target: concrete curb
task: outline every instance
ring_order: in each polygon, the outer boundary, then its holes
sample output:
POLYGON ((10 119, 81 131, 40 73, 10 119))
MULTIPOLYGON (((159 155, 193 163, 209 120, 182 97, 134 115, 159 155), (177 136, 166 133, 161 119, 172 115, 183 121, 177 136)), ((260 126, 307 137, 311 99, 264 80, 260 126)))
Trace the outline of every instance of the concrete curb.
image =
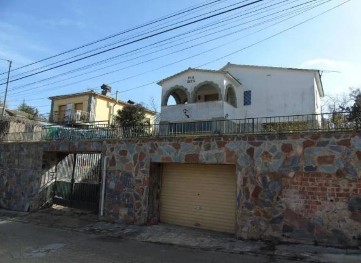
POLYGON ((227 253, 244 254, 242 253, 255 254, 261 254, 272 257, 292 259, 304 262, 356 262, 361 262, 361 250, 355 249, 345 249, 305 245, 301 244, 297 245, 292 244, 272 245, 262 241, 250 241, 238 240, 229 235, 220 233, 196 229, 192 229, 183 227, 166 225, 144 226, 137 226, 99 222, 99 223, 87 226, 79 231, 93 233, 121 238, 130 238, 138 241, 172 245, 198 249, 222 251, 227 253))

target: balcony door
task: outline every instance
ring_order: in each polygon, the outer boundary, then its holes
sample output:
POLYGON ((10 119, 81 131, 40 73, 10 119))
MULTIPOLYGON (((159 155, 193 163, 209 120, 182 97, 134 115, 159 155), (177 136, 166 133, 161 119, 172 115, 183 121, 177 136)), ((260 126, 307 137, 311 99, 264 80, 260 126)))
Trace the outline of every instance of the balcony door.
POLYGON ((66 105, 60 105, 59 108, 59 112, 58 121, 62 122, 63 121, 64 121, 66 109, 66 105))

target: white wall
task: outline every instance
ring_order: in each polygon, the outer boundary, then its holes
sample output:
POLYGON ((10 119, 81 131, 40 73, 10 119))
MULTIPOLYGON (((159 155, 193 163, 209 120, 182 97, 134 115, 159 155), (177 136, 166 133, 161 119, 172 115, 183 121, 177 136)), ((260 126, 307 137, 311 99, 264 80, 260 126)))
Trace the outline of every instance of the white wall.
POLYGON ((242 88, 245 90, 251 90, 252 94, 252 103, 248 106, 243 106, 243 90, 237 103, 241 114, 240 118, 288 115, 307 114, 315 113, 315 92, 314 73, 310 71, 264 68, 250 67, 242 67, 230 65, 224 69, 229 72, 242 83, 242 88))
POLYGON ((322 110, 321 105, 321 101, 319 93, 316 82, 314 79, 314 92, 315 108, 315 113, 320 114, 322 110))
POLYGON ((189 104, 185 104, 166 106, 161 107, 161 120, 171 122, 182 122, 202 120, 209 120, 215 118, 224 118, 228 113, 228 119, 237 119, 236 113, 237 109, 225 102, 221 101, 213 101, 209 102, 201 102, 189 104), (187 110, 185 115, 184 110, 187 110), (187 119, 186 113, 189 117, 187 119))
POLYGON ((232 84, 236 89, 236 94, 238 89, 238 94, 240 94, 240 90, 239 83, 237 87, 237 82, 231 80, 223 73, 213 72, 193 71, 189 71, 162 82, 162 98, 164 97, 167 91, 175 86, 181 86, 187 89, 191 96, 195 87, 204 82, 211 81, 218 85, 221 90, 222 96, 223 100, 225 96, 225 89, 227 85, 232 84))
POLYGON ((313 71, 293 70, 277 68, 237 66, 233 65, 229 65, 224 69, 241 82, 241 85, 232 78, 222 72, 193 71, 189 70, 162 83, 162 96, 164 96, 168 90, 175 86, 181 86, 187 89, 190 96, 189 103, 184 105, 163 106, 161 112, 161 121, 189 121, 204 120, 225 117, 228 113, 228 119, 236 119, 279 116, 299 115, 319 113, 321 110, 321 105, 314 73, 313 71), (190 103, 194 88, 201 83, 211 81, 218 85, 222 92, 222 101, 202 103, 190 103), (232 85, 235 89, 237 101, 237 109, 225 102, 225 93, 227 85, 232 85), (245 90, 251 90, 252 94, 252 100, 251 105, 244 106, 243 95, 245 90), (187 109, 190 118, 186 118, 183 109, 187 109))

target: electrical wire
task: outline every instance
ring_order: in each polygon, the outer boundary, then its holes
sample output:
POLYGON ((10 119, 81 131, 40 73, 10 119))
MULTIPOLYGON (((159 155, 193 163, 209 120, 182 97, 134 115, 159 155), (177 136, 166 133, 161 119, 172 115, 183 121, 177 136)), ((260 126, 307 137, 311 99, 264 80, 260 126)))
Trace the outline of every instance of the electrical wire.
MULTIPOLYGON (((293 29, 300 26, 321 16, 334 10, 347 3, 351 1, 352 0, 348 0, 331 8, 327 9, 327 10, 316 15, 292 26, 278 32, 260 40, 250 45, 249 45, 237 50, 207 62, 196 67, 194 68, 199 68, 210 64, 243 51, 252 47, 260 44, 268 40, 277 36, 293 29)), ((157 81, 153 81, 142 85, 125 90, 121 91, 121 93, 122 93, 137 89, 154 84, 157 81)), ((109 83, 112 84, 116 83, 119 81, 114 81, 116 82, 109 83)), ((121 81, 123 80, 118 80, 121 81)))
MULTIPOLYGON (((210 1, 202 2, 201 4, 192 6, 181 10, 177 12, 169 14, 164 17, 159 18, 138 26, 113 34, 112 34, 108 36, 77 47, 57 54, 40 60, 34 62, 14 69, 13 68, 12 72, 32 65, 37 64, 44 61, 60 56, 95 44, 115 37, 121 35, 125 34, 150 25, 161 22, 170 18, 172 18, 185 13, 189 11, 190 10, 198 9, 203 7, 209 5, 219 2, 223 2, 225 0, 214 0, 210 1)), ((0 75, 5 74, 8 72, 4 72, 0 74, 0 75)))
MULTIPOLYGON (((186 36, 179 39, 173 39, 179 36, 183 36, 185 34, 180 34, 170 38, 164 39, 167 40, 173 40, 163 44, 155 46, 156 47, 162 46, 170 42, 177 42, 177 44, 172 46, 163 48, 163 49, 152 52, 135 57, 104 67, 71 77, 43 85, 38 87, 48 86, 49 85, 58 83, 62 81, 67 80, 81 76, 101 70, 131 61, 135 59, 150 55, 161 52, 165 50, 191 42, 215 34, 226 31, 244 24, 259 20, 266 17, 276 14, 308 4, 320 1, 322 0, 312 0, 307 2, 306 2, 266 15, 262 17, 256 18, 250 21, 243 23, 227 27, 227 29, 221 29, 217 31, 204 35, 202 35, 182 43, 178 43, 180 39, 185 39, 188 37, 186 36)), ((51 79, 60 77, 77 72, 82 70, 87 69, 94 65, 98 65, 109 60, 107 59, 98 62, 75 69, 52 76, 47 78, 23 85, 14 87, 9 90, 18 89, 46 81, 51 79)), ((242 17, 246 15, 250 15, 254 16, 255 11, 257 11, 274 6, 275 4, 269 6, 243 14, 235 16, 237 17, 242 17)), ((217 23, 213 29, 219 28, 226 25, 228 24, 218 25, 219 24, 227 21, 222 21, 217 23)), ((148 47, 155 48, 154 45, 164 41, 164 40, 157 42, 144 47, 148 47)), ((277 8, 277 6, 258 13, 261 14, 277 8)), ((119 56, 127 55, 130 53, 128 52, 117 55, 119 56)), ((295 0, 290 2, 292 3, 297 2, 301 0, 295 0)), ((210 30, 209 28, 203 31, 204 33, 210 30)), ((194 30, 188 31, 188 34, 194 32, 194 30)), ((114 59, 116 57, 110 57, 109 61, 114 59)), ((231 17, 226 20, 234 19, 236 17, 231 17)), ((226 34, 219 37, 224 37, 230 34, 226 34)), ((233 34, 234 34, 240 31, 234 31, 233 34)), ((198 36, 200 32, 195 32, 198 36)), ((288 1, 283 1, 279 3, 287 2, 288 1)), ((213 39, 209 41, 213 41, 217 39, 213 39)), ((165 56, 161 56, 157 58, 161 58, 165 56)), ((245 19, 251 16, 246 16, 245 19)), ((133 50, 129 52, 133 52, 134 55, 133 50)), ((135 50, 138 51, 138 49, 135 50)))
MULTIPOLYGON (((154 30, 148 31, 144 31, 137 34, 109 44, 81 53, 61 60, 52 63, 33 69, 20 73, 13 75, 12 73, 12 78, 19 76, 20 76, 48 67, 54 65, 70 60, 70 59, 78 57, 82 55, 88 54, 95 51, 100 50, 104 48, 112 46, 116 44, 121 43, 134 38, 144 35, 148 33, 155 32, 160 29, 169 27, 170 26, 177 24, 175 23, 173 24, 156 28, 151 28, 154 30)), ((186 16, 192 14, 201 10, 202 9, 198 10, 193 10, 184 16, 186 16)), ((213 1, 212 4, 216 2, 220 2, 229 1, 227 0, 220 0, 218 1, 213 1)), ((232 4, 227 7, 232 6, 236 4, 232 4)), ((210 12, 207 13, 211 13, 216 11, 217 10, 210 12)), ((249 0, 245 0, 242 2, 247 1, 251 1, 249 0)), ((5 79, 1 79, 0 81, 4 80, 5 79)), ((186 21, 188 20, 182 20, 184 21, 182 22, 186 21)), ((224 7, 225 8, 220 8, 222 9, 226 8, 224 7)), ((169 21, 170 22, 174 20, 169 21)))
MULTIPOLYGON (((21 77, 13 79, 9 82, 13 82, 39 74, 45 72, 61 67, 92 57, 111 51, 125 46, 139 42, 143 40, 148 39, 153 37, 185 27, 205 20, 225 14, 231 12, 238 10, 257 3, 264 1, 265 0, 254 0, 256 1, 239 6, 211 15, 189 22, 167 29, 142 37, 132 41, 130 41, 124 44, 120 45, 89 55, 55 66, 21 77)), ((1 85, 7 84, 6 83, 6 82, 0 84, 1 85)))
MULTIPOLYGON (((193 58, 198 56, 212 51, 216 49, 230 44, 231 43, 226 43, 207 50, 197 54, 177 61, 160 67, 146 72, 141 73, 128 77, 122 79, 118 81, 110 83, 112 84, 126 80, 132 78, 161 69, 180 62, 184 61, 188 59, 193 58)), ((307 10, 300 10, 298 14, 291 16, 293 17, 287 18, 285 19, 266 27, 256 31, 252 33, 237 39, 235 40, 237 41, 246 37, 250 35, 252 35, 259 32, 271 27, 272 26, 279 24, 296 16, 304 13, 307 10)), ((55 89, 60 88, 71 85, 77 84, 88 80, 93 79, 100 76, 94 76, 96 77, 89 78, 71 83, 66 85, 64 85, 54 88, 55 89)), ((332 1, 333 0, 327 0, 322 3, 317 5, 316 7, 324 3, 332 1)), ((309 11, 311 8, 310 6, 309 11)), ((316 8, 315 7, 311 7, 314 8, 316 8)))

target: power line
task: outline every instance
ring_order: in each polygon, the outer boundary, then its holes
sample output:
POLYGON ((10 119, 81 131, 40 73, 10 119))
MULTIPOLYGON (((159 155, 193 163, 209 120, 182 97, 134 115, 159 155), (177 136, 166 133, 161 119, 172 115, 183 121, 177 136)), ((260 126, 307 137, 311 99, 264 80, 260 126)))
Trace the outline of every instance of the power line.
MULTIPOLYGON (((61 67, 92 57, 123 47, 132 44, 136 43, 140 41, 154 37, 165 33, 173 31, 177 29, 185 27, 208 19, 222 15, 226 13, 232 12, 239 9, 264 1, 265 0, 257 0, 250 3, 244 4, 240 6, 233 8, 202 18, 171 28, 140 38, 137 39, 118 46, 101 51, 84 57, 67 62, 53 67, 36 72, 28 75, 11 80, 10 82, 13 82, 39 74, 45 72, 61 67)), ((1 85, 6 84, 1 82, 0 86, 1 85)))
MULTIPOLYGON (((223 0, 216 0, 212 1, 204 2, 199 5, 195 5, 171 14, 161 18, 156 19, 141 25, 116 33, 100 39, 91 42, 77 47, 57 54, 40 60, 34 62, 14 69, 13 68, 12 72, 41 62, 46 61, 59 56, 81 49, 85 47, 90 46, 95 44, 115 37, 121 35, 128 33, 147 26, 164 21, 165 20, 181 15, 189 11, 190 10, 198 9, 215 3, 225 1, 223 0)), ((0 75, 5 74, 7 73, 5 72, 0 74, 0 75)))
MULTIPOLYGON (((120 54, 91 64, 67 71, 51 77, 30 83, 15 87, 12 89, 16 89, 42 82, 59 76, 65 75, 76 72, 76 71, 89 68, 93 65, 98 65, 115 59, 119 57, 122 57, 126 55, 130 55, 149 47, 155 48, 153 47, 163 46, 157 44, 164 43, 165 44, 177 41, 176 38, 183 36, 190 33, 196 33, 201 29, 207 28, 209 26, 215 25, 226 22, 226 21, 231 19, 234 18, 234 17, 230 18, 228 16, 226 20, 222 20, 215 23, 211 23, 205 26, 200 27, 168 38, 156 42, 149 45, 128 51, 120 54), (168 41, 171 40, 173 41, 168 41)), ((242 15, 234 16, 239 17, 244 15, 243 13, 242 15)), ((180 39, 184 39, 188 37, 186 36, 182 38, 180 39)), ((254 13, 253 12, 255 11, 247 13, 246 14, 254 13)), ((281 2, 281 3, 286 1, 290 0, 286 0, 281 2)), ((204 32, 209 30, 210 29, 203 31, 204 32)), ((301 1, 299 0, 293 0, 296 1, 301 1)), ((263 9, 265 8, 260 8, 263 9)))
MULTIPOLYGON (((100 76, 102 76, 106 74, 103 74, 93 77, 78 81, 65 85, 57 87, 58 88, 68 86, 74 84, 75 84, 88 80, 96 78, 100 76)), ((272 25, 267 27, 263 29, 261 29, 255 32, 256 33, 266 29, 276 24, 278 24, 289 19, 291 18, 289 18, 287 19, 285 19, 277 23, 273 24, 272 25)), ((201 54, 206 53, 215 49, 215 48, 214 48, 207 51, 201 53, 201 54)), ((141 73, 131 77, 130 78, 141 75, 146 73, 141 73)), ((217 47, 216 48, 218 48, 226 45, 228 44, 224 44, 217 47)), ((245 36, 246 37, 253 34, 255 33, 252 33, 245 36)), ((320 5, 326 3, 324 2, 316 6, 316 7, 320 5)), ((236 39, 239 40, 245 37, 240 37, 242 38, 236 39)), ((23 92, 18 92, 14 94, 22 93, 23 92)), ((129 78, 124 78, 126 79, 122 79, 122 80, 129 79, 129 78)), ((325 2, 333 1, 331 0, 329 0, 325 2)), ((190 56, 189 58, 185 58, 187 59, 191 58, 190 56)), ((169 66, 169 65, 170 64, 166 65, 169 66)), ((313 8, 315 8, 314 6, 313 8)), ((294 17, 293 15, 292 17, 294 17)), ((178 63, 177 61, 176 63, 178 63)), ((173 62, 172 64, 174 64, 173 62)), ((152 69, 151 71, 153 71, 152 69)), ((147 73, 149 72, 145 72, 147 73)), ((31 90, 33 90, 32 88, 31 90)))
MULTIPOLYGON (((213 63, 222 59, 230 56, 236 53, 238 53, 264 42, 270 39, 286 32, 304 24, 317 18, 336 9, 345 4, 351 1, 352 0, 347 0, 342 3, 327 10, 317 15, 303 21, 297 24, 287 28, 272 35, 245 47, 228 54, 220 57, 214 60, 209 61, 203 64, 196 67, 194 68, 199 68, 209 64, 213 63)), ((158 80, 153 81, 133 88, 122 91, 119 93, 122 93, 137 89, 154 84, 158 82, 158 80)), ((116 82, 113 82, 109 84, 112 84, 116 82)))
MULTIPOLYGON (((131 76, 122 79, 111 83, 112 84, 126 80, 148 73, 164 68, 189 59, 192 58, 199 56, 203 54, 208 53, 216 49, 230 44, 231 43, 226 43, 207 50, 197 54, 185 58, 165 65, 157 68, 131 76)), ((328 0, 312 7, 308 7, 308 9, 303 9, 298 11, 300 12, 288 18, 282 20, 278 22, 272 24, 264 28, 258 30, 254 32, 242 37, 235 40, 236 41, 237 41, 246 37, 262 31, 269 28, 273 26, 281 23, 294 17, 304 13, 306 11, 308 11, 328 2, 332 1, 333 0, 328 0)), ((93 77, 78 81, 65 85, 54 88, 53 89, 61 88, 67 86, 75 84, 89 80, 99 77, 100 76, 97 76, 93 77)), ((100 75, 101 76, 105 74, 100 75)), ((19 93, 14 93, 17 94, 19 93)))
MULTIPOLYGON (((207 62, 203 64, 196 67, 197 68, 204 67, 202 66, 207 65, 213 63, 222 59, 230 56, 236 53, 241 52, 247 49, 264 42, 270 39, 286 32, 304 24, 317 18, 336 9, 345 4, 351 1, 352 0, 347 0, 342 3, 331 8, 319 14, 314 16, 294 25, 276 33, 270 36, 245 47, 244 47, 233 52, 227 54, 218 58, 207 62)), ((129 89, 125 90, 120 93, 122 93, 137 89, 154 84, 158 81, 153 81, 148 83, 129 89)), ((110 83, 110 84, 114 84, 118 81, 110 83)), ((45 107, 45 104, 44 106, 41 107, 45 107)))
MULTIPOLYGON (((58 83, 62 81, 67 80, 81 76, 91 73, 130 61, 142 57, 150 55, 187 43, 215 34, 226 31, 244 24, 259 20, 263 18, 289 10, 304 5, 322 0, 310 0, 310 1, 295 5, 285 9, 266 15, 262 17, 251 20, 244 23, 234 25, 229 27, 225 30, 219 30, 205 35, 199 36, 190 40, 186 42, 179 43, 179 40, 189 38, 187 36, 183 37, 184 34, 191 33, 199 29, 192 30, 185 33, 180 34, 146 46, 141 48, 126 52, 116 56, 117 57, 139 53, 135 51, 140 51, 148 47, 157 47, 161 46, 166 45, 168 40, 174 40, 167 43, 176 42, 178 44, 168 47, 152 52, 130 59, 122 61, 117 63, 84 73, 80 74, 64 79, 43 85, 38 87, 42 87, 58 83), (181 39, 176 40, 175 38, 180 37, 178 36, 183 36, 181 39), (162 45, 158 45, 163 42, 166 42, 162 45)), ((98 62, 65 72, 47 78, 23 85, 12 88, 12 90, 21 88, 25 87, 46 81, 51 79, 64 76, 70 74, 74 73, 81 70, 87 69, 95 65, 103 64, 105 62, 113 60, 116 57, 112 57, 98 62)), ((217 24, 220 24, 232 19, 255 13, 256 12, 268 8, 269 10, 264 11, 257 14, 261 14, 278 7, 276 5, 288 1, 281 1, 280 3, 274 4, 243 14, 220 21, 210 25, 218 25, 212 29, 222 27, 217 24)), ((206 32, 212 30, 208 29, 200 33, 206 32)), ((295 0, 290 3, 297 2, 301 0, 295 0)), ((230 34, 227 34, 220 37, 228 36, 230 34)), ((161 58, 165 56, 161 56, 157 58, 161 58)), ((201 27, 202 30, 205 27, 201 27)), ((216 40, 213 39, 209 41, 216 40)), ((173 52, 169 54, 176 53, 173 52)), ((238 31, 233 32, 237 33, 238 31)), ((224 26, 228 24, 224 24, 224 26)))
MULTIPOLYGON (((144 31, 142 32, 112 43, 96 48, 87 51, 82 53, 77 54, 72 56, 43 66, 33 69, 20 73, 13 75, 12 74, 13 78, 17 76, 21 76, 41 69, 46 68, 53 65, 59 64, 62 62, 64 62, 83 55, 88 54, 95 51, 103 49, 107 47, 113 46, 116 44, 124 42, 131 39, 151 33, 161 29, 169 27, 173 25, 175 25, 181 22, 176 23, 158 28, 151 28, 155 30, 148 31, 144 31)), ((200 11, 201 10, 192 10, 192 12, 189 12, 187 15, 200 11)), ((224 2, 229 0, 219 0, 217 1, 213 1, 212 4, 215 2, 224 2)), ((219 8, 218 10, 214 10, 210 12, 206 13, 206 14, 214 12, 221 10, 219 8)), ((194 17, 191 18, 186 20, 180 21, 183 22, 196 18, 194 17)), ((237 4, 233 4, 228 6, 229 7, 237 4)), ((225 9, 226 7, 221 8, 221 9, 225 9)), ((248 0, 243 0, 246 1, 250 1, 248 0)))
MULTIPOLYGON (((334 10, 347 3, 351 1, 352 0, 347 0, 340 4, 326 10, 326 11, 319 13, 319 14, 305 20, 292 26, 280 31, 265 38, 250 45, 244 47, 233 52, 227 54, 216 59, 207 62, 201 65, 195 67, 195 68, 199 68, 204 66, 215 62, 232 55, 243 51, 257 45, 262 43, 270 39, 282 34, 286 32, 302 25, 319 17, 334 10)), ((120 93, 126 92, 140 88, 146 86, 157 83, 158 80, 151 82, 129 89, 123 91, 120 93)), ((114 84, 123 80, 119 80, 111 83, 109 84, 114 84)), ((212 51, 213 49, 209 50, 207 51, 212 51)), ((327 2, 331 1, 333 0, 330 0, 327 2)), ((165 66, 169 66, 169 63, 168 65, 165 66)))
POLYGON ((348 0, 339 4, 332 8, 328 9, 325 11, 317 15, 303 21, 295 25, 281 31, 268 37, 254 43, 243 48, 230 53, 226 55, 213 60, 206 63, 198 66, 197 68, 202 67, 209 64, 213 63, 222 59, 230 56, 240 52, 244 50, 264 42, 275 37, 288 31, 306 23, 315 19, 338 8, 343 5, 351 1, 352 0, 348 0))

